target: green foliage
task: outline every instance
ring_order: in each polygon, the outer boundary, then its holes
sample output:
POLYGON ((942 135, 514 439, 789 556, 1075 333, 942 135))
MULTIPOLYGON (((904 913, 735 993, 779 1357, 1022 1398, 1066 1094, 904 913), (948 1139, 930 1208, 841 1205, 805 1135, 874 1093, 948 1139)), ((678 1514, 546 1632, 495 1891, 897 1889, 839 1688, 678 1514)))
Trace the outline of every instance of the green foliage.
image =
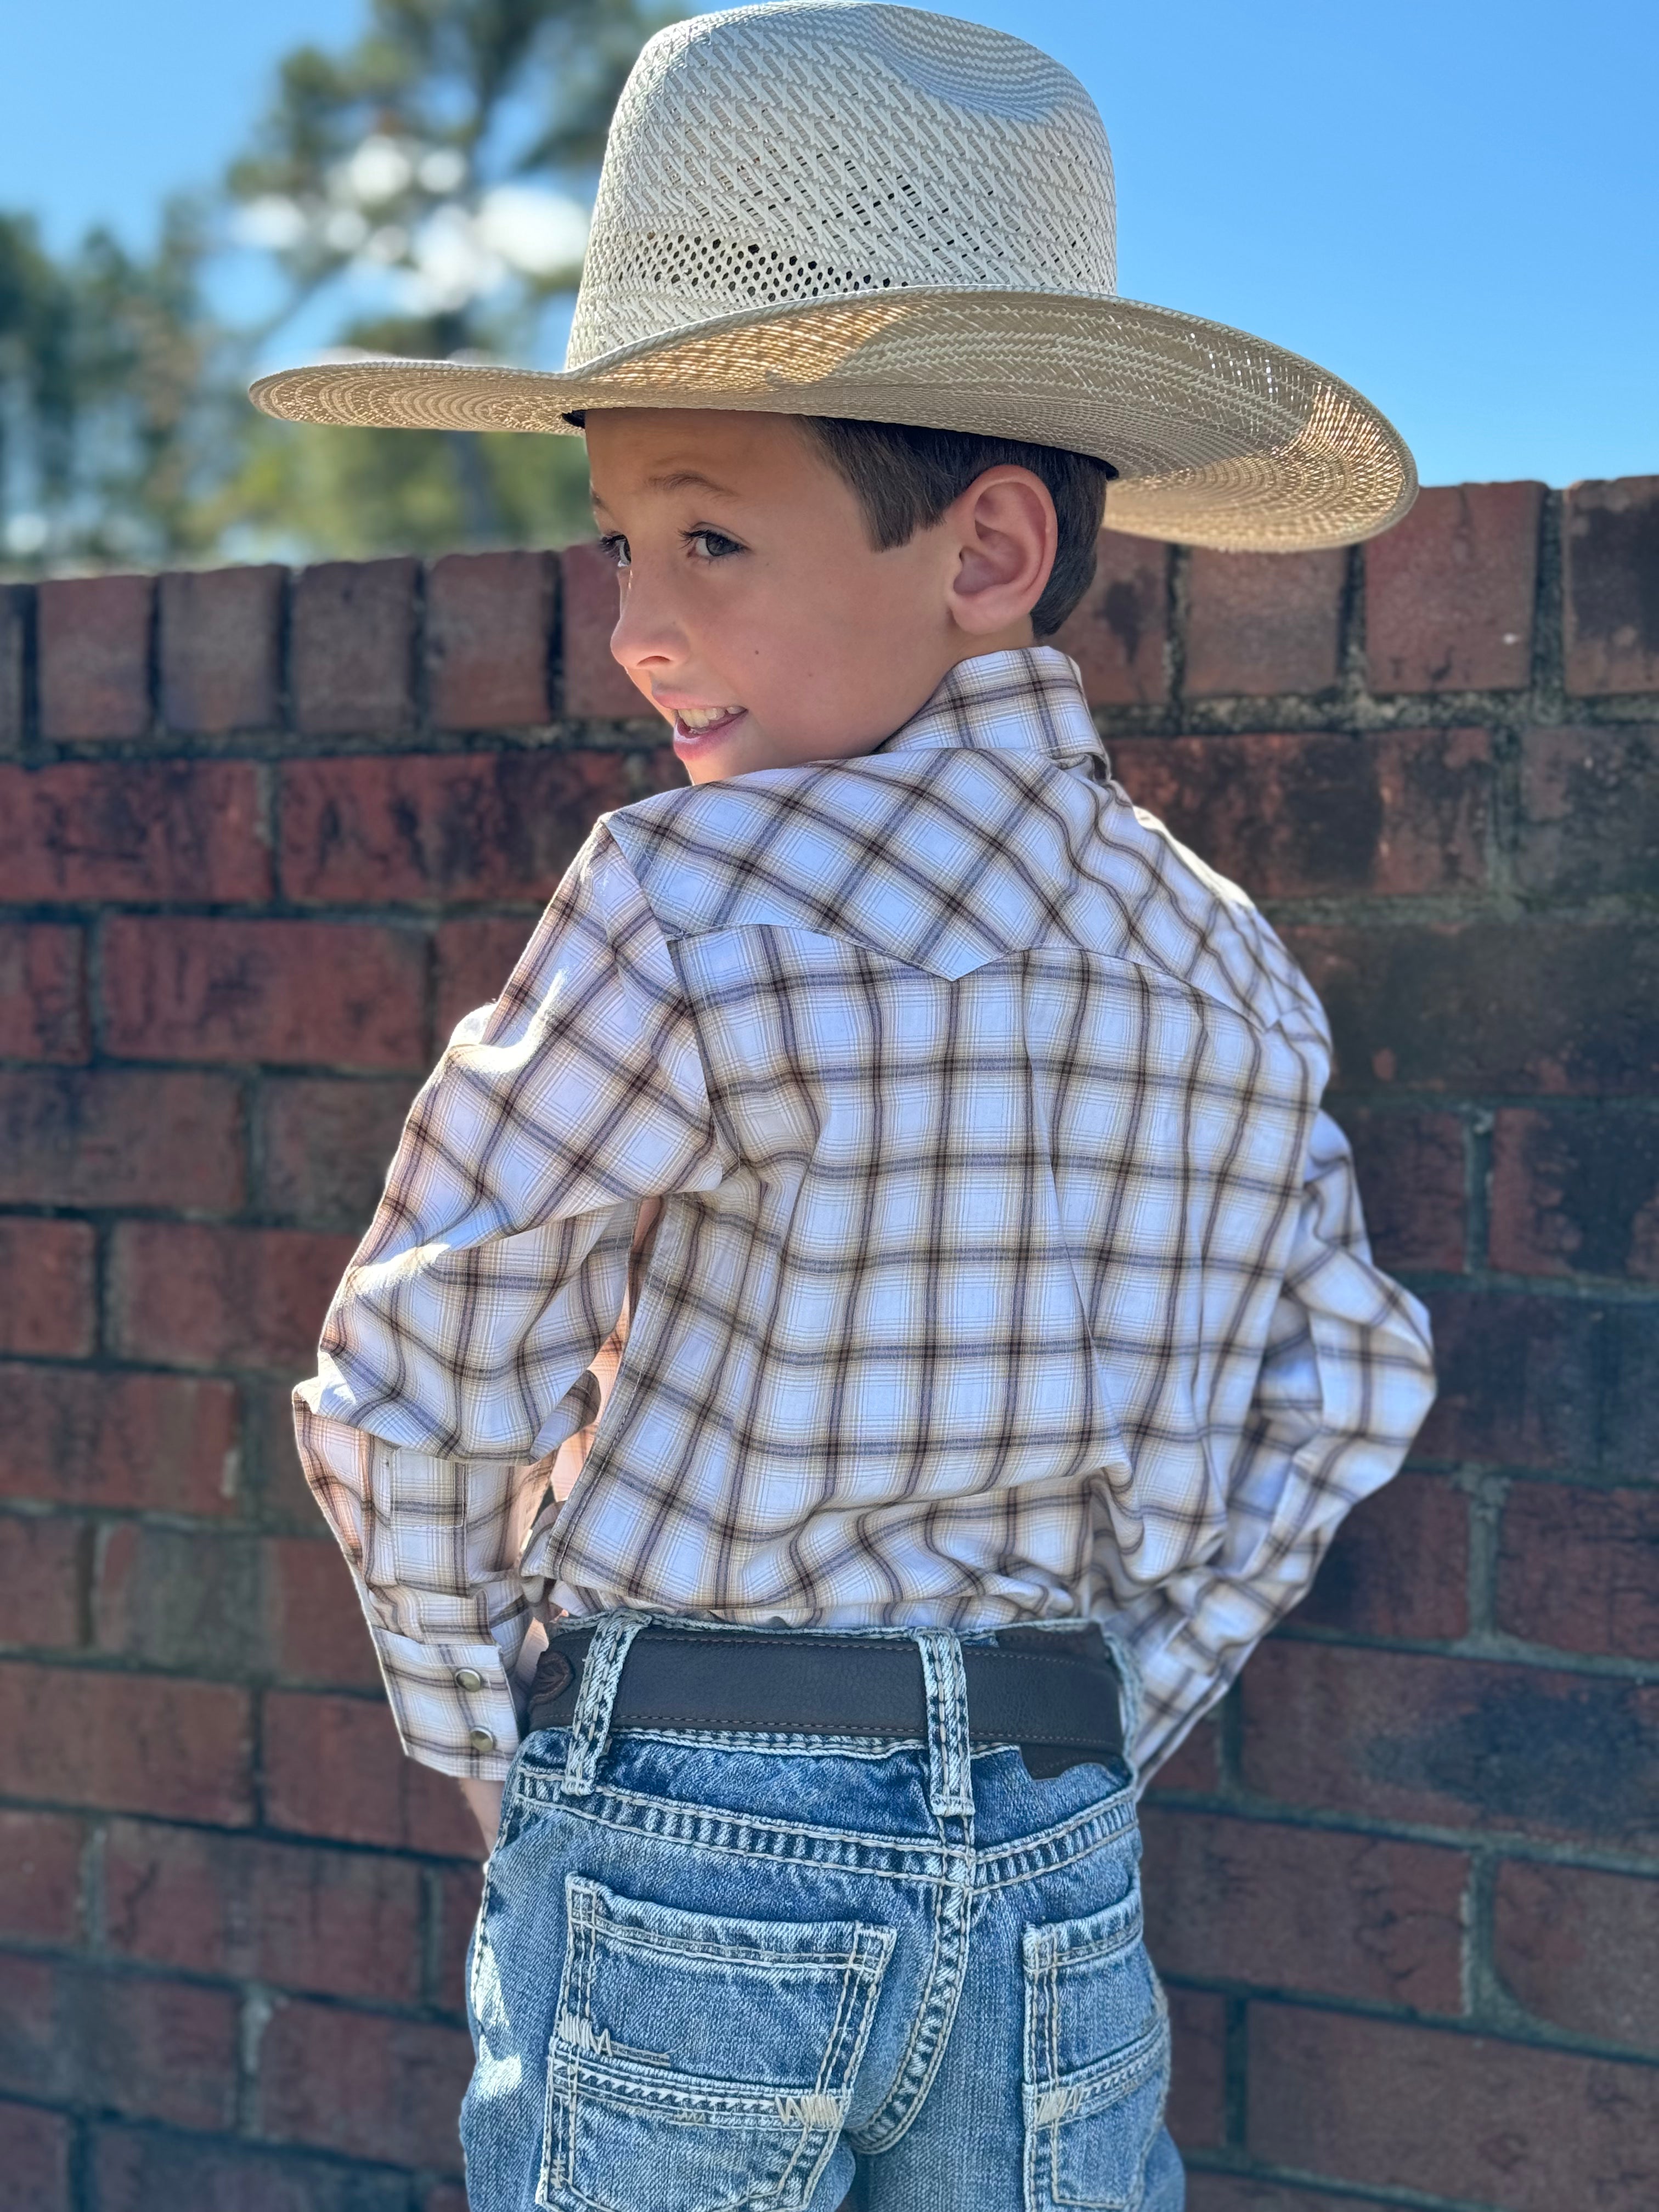
POLYGON ((29 217, 0 216, 0 563, 13 571, 275 555, 288 559, 567 539, 586 528, 585 462, 579 441, 561 438, 307 429, 260 417, 243 396, 253 365, 309 349, 289 331, 327 330, 337 346, 429 358, 544 356, 548 319, 576 285, 592 185, 616 96, 641 42, 672 14, 647 0, 371 0, 364 34, 341 52, 301 47, 281 64, 273 102, 215 198, 169 205, 153 253, 136 256, 103 233, 54 262, 29 217), (258 256, 270 280, 270 309, 246 326, 228 327, 211 311, 215 256, 234 248, 258 256))

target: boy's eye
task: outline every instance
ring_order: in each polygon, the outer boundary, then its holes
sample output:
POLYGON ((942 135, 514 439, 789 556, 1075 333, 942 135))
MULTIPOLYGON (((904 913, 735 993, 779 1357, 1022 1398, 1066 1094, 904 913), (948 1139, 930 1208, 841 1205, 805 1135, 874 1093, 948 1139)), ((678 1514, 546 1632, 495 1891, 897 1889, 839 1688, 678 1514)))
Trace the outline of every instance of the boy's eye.
POLYGON ((743 550, 742 545, 715 530, 703 529, 685 533, 685 544, 700 559, 718 560, 743 550))
POLYGON ((599 543, 618 568, 627 568, 630 564, 630 554, 627 538, 618 532, 600 537, 599 543))

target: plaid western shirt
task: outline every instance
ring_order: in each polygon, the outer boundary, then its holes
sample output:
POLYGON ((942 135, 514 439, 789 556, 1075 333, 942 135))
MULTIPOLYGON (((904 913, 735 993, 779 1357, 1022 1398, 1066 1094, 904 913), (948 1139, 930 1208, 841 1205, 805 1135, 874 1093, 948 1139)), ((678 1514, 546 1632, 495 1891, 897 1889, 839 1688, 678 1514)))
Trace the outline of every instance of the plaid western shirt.
POLYGON ((618 1607, 809 1626, 935 1623, 964 1629, 1085 1614, 1108 1624, 1139 1662, 1142 1775, 1164 1758, 1306 1587, 1340 1519, 1395 1471, 1434 1394, 1425 1310, 1372 1264, 1345 1139, 1321 1108, 1329 1033, 1314 993, 1258 911, 1112 782, 1072 662, 1040 647, 961 664, 921 713, 872 756, 765 771, 654 796, 599 820, 495 1003, 464 1020, 412 1109, 378 1211, 328 1313, 318 1375, 295 1393, 305 1470, 354 1570, 406 1748, 452 1774, 501 1776, 518 1733, 509 1674, 532 1617, 618 1607))

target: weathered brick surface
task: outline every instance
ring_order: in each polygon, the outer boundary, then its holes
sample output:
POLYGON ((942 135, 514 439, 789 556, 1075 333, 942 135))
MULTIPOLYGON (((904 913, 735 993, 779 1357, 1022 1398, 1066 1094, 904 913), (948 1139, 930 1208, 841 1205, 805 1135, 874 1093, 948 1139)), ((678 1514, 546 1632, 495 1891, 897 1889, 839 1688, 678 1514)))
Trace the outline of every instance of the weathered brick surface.
POLYGON ((426 945, 413 932, 369 925, 136 916, 113 919, 104 935, 104 982, 107 1042, 112 1051, 130 1058, 296 1065, 326 1063, 371 1070, 420 1066, 425 1056, 424 1008, 426 945))
POLYGON ((149 727, 149 669, 155 599, 155 580, 146 575, 118 575, 43 583, 38 595, 39 696, 41 732, 52 740, 89 740, 140 738, 149 727))
POLYGON ((1659 1881, 1582 1869, 1509 1859, 1498 1869, 1493 1896, 1493 1962, 1498 1978, 1515 2001, 1540 2022, 1580 2035, 1659 2054, 1659 1881))
POLYGON ((1567 690, 1581 696, 1659 691, 1659 476, 1578 483, 1566 494, 1563 526, 1565 646, 1567 690))
POLYGON ((1462 1912, 1468 1880, 1468 1858, 1460 1852, 1384 1838, 1148 1807, 1143 1820, 1148 1944, 1161 1971, 1180 1976, 1257 1984, 1453 2015, 1463 2010, 1460 1967, 1462 1912))
POLYGON ((351 1254, 353 1238, 295 1230, 264 1230, 159 1222, 131 1222, 118 1228, 112 1253, 112 1325, 115 1345, 125 1357, 157 1364, 296 1369, 312 1358, 329 1297, 351 1254))
POLYGON ((1151 541, 1108 531, 1099 536, 1096 578, 1074 611, 1050 641, 1078 662, 1091 705, 1147 704, 1163 700, 1168 694, 1168 548, 1151 541))
POLYGON ((1558 1650, 1634 1660, 1659 1661, 1659 1490, 1586 1490, 1542 1482, 1516 1484, 1505 1499, 1501 1523, 1495 1605, 1497 1625, 1510 1633, 1558 1650))
MULTIPOLYGON (((457 1018, 496 996, 594 812, 684 780, 659 722, 609 656, 616 579, 593 548, 442 559, 172 576, 147 580, 0 589, 0 2212, 465 2212, 454 2119, 466 2067, 462 1968, 480 1886, 478 1835, 453 1784, 401 1755, 348 1575, 297 1468, 288 1399, 420 1081, 457 1018)), ((1211 863, 1261 896, 1328 998, 1338 1052, 1333 1109, 1350 1134, 1375 1254, 1430 1303, 1442 1391, 1407 1471, 1346 1518, 1306 1600, 1156 1778, 1144 1811, 1149 1937, 1170 1986, 1177 2059, 1170 2123, 1194 2158, 1193 2212, 1353 2212, 1382 2198, 1474 2212, 1648 2212, 1659 1977, 1659 1628, 1652 1593, 1659 1474, 1659 965, 1653 481, 1581 488, 1565 506, 1565 626, 1530 485, 1431 494, 1404 531, 1356 553, 1237 559, 1105 535, 1098 581, 1070 630, 1119 774, 1211 863)))
POLYGON ((599 812, 626 804, 630 796, 623 762, 617 754, 510 753, 368 758, 297 763, 283 772, 282 818, 283 889, 296 901, 330 902, 544 899, 550 896, 599 812))
POLYGON ((61 924, 0 921, 0 1058, 75 1063, 87 1059, 89 1042, 86 1000, 84 934, 79 928, 61 924))
POLYGON ((228 1382, 143 1373, 94 1372, 70 1365, 28 1364, 0 1367, 7 1417, 0 1430, 0 1496, 58 1499, 64 1503, 214 1516, 234 1510, 241 1480, 237 1392, 228 1382))
POLYGON ((1530 674, 1542 485, 1516 483, 1425 489, 1404 521, 1365 547, 1367 651, 1371 685, 1381 693, 1522 689, 1530 674))
POLYGON ((304 569, 294 579, 291 680, 295 726, 304 734, 323 736, 356 732, 402 733, 414 726, 416 561, 401 558, 364 562, 331 562, 304 569))
POLYGON ((267 565, 162 575, 159 581, 158 652, 161 720, 168 729, 180 733, 216 735, 276 728, 282 719, 281 626, 286 571, 267 565))
POLYGON ((0 1217, 0 1352, 46 1357, 83 1357, 92 1350, 95 1337, 94 1233, 87 1224, 68 1221, 0 1217))
POLYGON ((1185 689, 1190 697, 1240 695, 1316 694, 1334 685, 1340 678, 1340 621, 1348 556, 1341 550, 1291 555, 1239 555, 1197 549, 1190 555, 1185 689))
POLYGON ((446 556, 431 564, 426 580, 427 646, 432 720, 437 728, 458 731, 543 724, 550 716, 551 629, 557 594, 557 556, 543 552, 446 556))
POLYGON ((1598 2206, 1607 2212, 1647 2212, 1659 2190, 1659 2070, 1539 2050, 1486 2038, 1261 2002, 1250 2013, 1249 2146, 1258 2156, 1297 2169, 1378 2187, 1425 2191, 1512 2212, 1558 2212, 1566 2204, 1598 2206))
POLYGON ((1365 735, 1323 734, 1126 739, 1111 746, 1113 770, 1136 803, 1160 817, 1182 842, 1256 897, 1422 894, 1474 888, 1484 881, 1491 781, 1491 744, 1483 730, 1436 730, 1365 735))
POLYGON ((1602 1104, 1589 1114, 1551 1109, 1500 1108, 1493 1123, 1489 1258, 1496 1268, 1524 1275, 1614 1277, 1644 1282, 1659 1282, 1659 1114, 1643 1108, 1620 1109, 1602 1104))
POLYGON ((270 862, 261 820, 257 769, 249 763, 225 761, 161 762, 67 763, 38 769, 0 769, 0 883, 8 898, 34 902, 175 900, 210 902, 263 899, 270 893, 270 862))
POLYGON ((131 1206, 222 1212, 238 1207, 244 1195, 244 1144, 240 1096, 234 1081, 221 1075, 105 1067, 94 1071, 50 1068, 0 1071, 0 1202, 102 1208, 131 1206))

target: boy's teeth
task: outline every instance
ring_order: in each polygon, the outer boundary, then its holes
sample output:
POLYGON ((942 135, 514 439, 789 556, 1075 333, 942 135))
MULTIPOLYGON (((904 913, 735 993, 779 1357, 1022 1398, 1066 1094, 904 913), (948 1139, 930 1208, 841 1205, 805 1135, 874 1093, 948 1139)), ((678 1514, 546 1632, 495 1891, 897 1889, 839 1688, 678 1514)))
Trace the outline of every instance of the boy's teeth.
POLYGON ((689 730, 695 731, 708 727, 733 715, 742 710, 737 706, 722 706, 699 709, 685 708, 678 709, 678 720, 689 730))

